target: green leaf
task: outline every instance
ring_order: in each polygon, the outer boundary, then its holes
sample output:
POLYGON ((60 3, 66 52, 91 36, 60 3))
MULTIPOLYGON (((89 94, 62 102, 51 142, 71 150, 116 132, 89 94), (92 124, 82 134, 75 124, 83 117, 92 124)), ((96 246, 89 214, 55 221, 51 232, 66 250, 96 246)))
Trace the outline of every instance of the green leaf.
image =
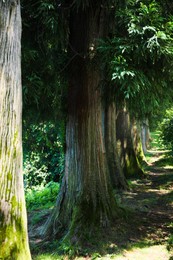
POLYGON ((158 31, 157 33, 157 37, 163 40, 167 40, 168 39, 166 34, 162 31, 158 31))

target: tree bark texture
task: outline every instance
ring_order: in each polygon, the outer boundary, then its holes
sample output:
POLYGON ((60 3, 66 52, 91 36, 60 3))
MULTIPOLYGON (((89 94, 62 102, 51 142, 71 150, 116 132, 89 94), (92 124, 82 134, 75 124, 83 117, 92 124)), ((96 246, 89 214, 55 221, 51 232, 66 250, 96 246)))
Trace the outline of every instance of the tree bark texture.
POLYGON ((147 164, 145 156, 143 150, 141 136, 141 128, 139 122, 134 118, 132 118, 131 121, 131 129, 133 145, 135 153, 140 165, 142 165, 147 164))
POLYGON ((132 131, 133 129, 132 124, 130 120, 130 116, 129 113, 126 108, 125 108, 118 113, 117 122, 117 141, 121 164, 123 166, 124 172, 126 177, 128 177, 136 175, 143 175, 143 171, 140 164, 135 152, 134 141, 134 136, 132 131))
POLYGON ((122 166, 120 163, 120 157, 118 153, 118 150, 116 136, 116 116, 117 118, 116 110, 116 106, 114 102, 111 103, 106 105, 105 120, 105 138, 106 152, 109 170, 111 178, 111 181, 114 188, 123 189, 127 189, 128 187, 126 179, 124 175, 122 166))
POLYGON ((0 2, 0 259, 18 260, 31 259, 28 243, 27 229, 25 204, 23 184, 22 167, 22 109, 21 76, 21 26, 20 1, 15 1, 5 0, 0 2))
POLYGON ((77 232, 82 233, 86 227, 91 228, 92 225, 106 225, 109 220, 116 205, 112 192, 106 158, 104 141, 103 137, 102 116, 102 111, 100 89, 100 74, 95 56, 97 39, 103 35, 104 16, 101 9, 94 10, 94 8, 79 9, 78 12, 72 11, 70 19, 70 27, 69 50, 73 58, 69 68, 69 96, 68 119, 66 130, 66 147, 65 170, 65 174, 63 179, 61 188, 55 208, 51 217, 46 224, 43 234, 48 235, 52 234, 56 235, 61 230, 67 230, 73 233, 77 232))
POLYGON ((142 144, 143 152, 146 153, 148 148, 149 148, 150 134, 149 128, 149 124, 148 119, 144 119, 146 120, 142 120, 141 125, 141 136, 142 144))

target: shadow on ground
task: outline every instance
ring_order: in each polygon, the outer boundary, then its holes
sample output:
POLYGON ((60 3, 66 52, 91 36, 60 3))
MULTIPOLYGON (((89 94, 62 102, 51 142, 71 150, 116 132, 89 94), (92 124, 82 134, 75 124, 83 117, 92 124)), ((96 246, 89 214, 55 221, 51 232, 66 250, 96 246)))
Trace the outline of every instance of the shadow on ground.
MULTIPOLYGON (((173 232, 173 169, 165 168, 167 165, 166 160, 161 153, 155 155, 155 162, 152 162, 147 168, 147 178, 145 179, 131 180, 131 190, 129 191, 116 193, 115 196, 119 204, 123 208, 124 214, 124 218, 115 220, 109 228, 104 228, 100 234, 94 231, 91 234, 84 242, 82 248, 68 247, 63 249, 72 255, 77 253, 83 257, 79 259, 102 259, 106 254, 108 260, 109 259, 115 258, 117 254, 123 254, 124 250, 131 250, 136 247, 141 248, 146 248, 155 245, 166 246, 170 236, 173 232)), ((33 259, 69 259, 58 250, 57 249, 58 241, 43 243, 40 244, 40 240, 32 235, 32 231, 30 228, 30 242, 33 255, 33 259), (49 256, 45 257, 47 252, 49 256), (41 256, 36 256, 39 255, 44 254, 41 256)), ((33 229, 38 227, 47 216, 48 218, 49 212, 47 211, 41 215, 41 220, 32 225, 30 225, 33 229)), ((34 212, 30 218, 30 224, 34 216, 34 212)), ((169 157, 169 165, 171 161, 169 157)), ((172 159, 172 167, 173 165, 173 157, 172 159)), ((162 258, 166 260, 170 258, 162 258)), ((40 214, 37 211, 36 214, 40 214)))

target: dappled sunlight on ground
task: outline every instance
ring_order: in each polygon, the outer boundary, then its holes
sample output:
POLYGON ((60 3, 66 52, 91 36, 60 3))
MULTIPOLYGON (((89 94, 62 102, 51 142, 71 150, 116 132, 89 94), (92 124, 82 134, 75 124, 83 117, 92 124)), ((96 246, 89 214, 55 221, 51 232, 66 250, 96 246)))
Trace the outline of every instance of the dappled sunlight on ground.
POLYGON ((166 153, 171 152, 167 150, 168 151, 162 150, 158 150, 152 149, 154 150, 148 150, 146 155, 147 161, 149 164, 150 165, 151 165, 156 162, 159 161, 164 158, 166 153))
POLYGON ((150 260, 148 259, 157 260, 168 260, 170 256, 165 246, 163 245, 155 245, 157 246, 152 246, 144 248, 136 248, 129 251, 124 251, 122 255, 121 256, 109 255, 106 256, 101 258, 103 260, 113 259, 118 260, 124 260, 122 259, 131 260, 150 260))
POLYGON ((163 168, 169 170, 173 170, 173 166, 166 165, 168 166, 164 166, 163 168))
MULTIPOLYGON (((74 258, 78 260, 110 259, 121 260, 125 259, 130 260, 167 260, 171 259, 171 253, 167 251, 168 240, 173 231, 173 168, 167 167, 167 163, 172 161, 172 157, 170 155, 167 162, 165 155, 166 152, 160 151, 153 155, 153 151, 151 152, 152 162, 147 168, 147 173, 145 178, 130 180, 130 190, 126 191, 119 191, 114 194, 119 204, 124 210, 126 217, 121 219, 115 219, 114 223, 111 224, 111 227, 105 228, 103 234, 99 238, 93 233, 92 237, 86 242, 86 246, 82 252, 85 256, 74 258)), ((46 244, 46 252, 42 251, 43 255, 40 254, 40 245, 37 246, 37 242, 36 238, 32 237, 32 232, 29 232, 30 236, 30 241, 32 245, 32 249, 35 254, 32 260, 68 260, 69 258, 64 255, 58 255, 57 248, 52 246, 52 241, 50 244, 46 244)), ((33 225, 30 225, 30 228, 35 230, 40 227, 41 220, 45 218, 50 213, 46 212, 37 212, 41 217, 40 222, 35 225, 33 216, 31 216, 33 225)), ((56 241, 53 242, 57 245, 56 241)))

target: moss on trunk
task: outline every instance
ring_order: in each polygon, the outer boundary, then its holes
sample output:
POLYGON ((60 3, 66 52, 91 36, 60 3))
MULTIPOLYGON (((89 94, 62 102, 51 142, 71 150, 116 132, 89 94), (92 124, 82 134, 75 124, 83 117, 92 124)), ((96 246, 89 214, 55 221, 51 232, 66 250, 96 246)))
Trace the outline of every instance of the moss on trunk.
POLYGON ((117 137, 118 149, 122 166, 126 177, 144 176, 144 172, 141 165, 136 152, 137 152, 134 140, 133 125, 131 121, 129 113, 125 107, 124 109, 119 112, 117 119, 117 137))
POLYGON ((118 153, 118 150, 116 136, 116 116, 117 118, 116 111, 116 106, 114 102, 113 101, 110 105, 109 101, 106 106, 105 119, 105 140, 106 152, 109 170, 112 184, 114 188, 119 189, 125 189, 124 190, 128 188, 128 185, 126 179, 124 175, 122 166, 120 163, 120 157, 118 153))
POLYGON ((1 27, 0 34, 0 113, 0 172, 0 259, 9 260, 30 260, 31 258, 29 250, 27 230, 26 213, 23 184, 22 167, 22 120, 21 116, 22 112, 21 61, 21 26, 20 1, 17 2, 13 1, 8 0, 4 1, 0 1, 0 23, 1 27))

